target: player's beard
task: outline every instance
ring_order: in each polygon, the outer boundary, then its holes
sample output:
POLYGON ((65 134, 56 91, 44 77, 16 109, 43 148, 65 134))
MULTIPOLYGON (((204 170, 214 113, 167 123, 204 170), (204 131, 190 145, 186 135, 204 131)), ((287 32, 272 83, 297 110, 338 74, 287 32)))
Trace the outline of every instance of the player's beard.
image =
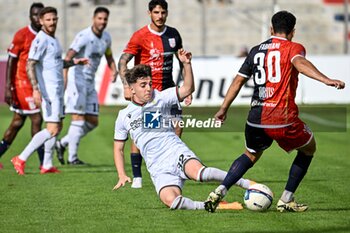
POLYGON ((162 30, 165 26, 165 20, 152 20, 153 25, 155 25, 158 29, 162 30))

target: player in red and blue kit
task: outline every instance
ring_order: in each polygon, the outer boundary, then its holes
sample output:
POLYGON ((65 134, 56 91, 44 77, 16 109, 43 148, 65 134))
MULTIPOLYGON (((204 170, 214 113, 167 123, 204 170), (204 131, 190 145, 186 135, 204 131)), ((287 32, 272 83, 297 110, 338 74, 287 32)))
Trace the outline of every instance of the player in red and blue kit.
POLYGON ((279 11, 272 18, 271 38, 253 48, 250 52, 232 83, 226 95, 220 110, 216 113, 215 118, 223 122, 226 118, 229 107, 238 94, 241 88, 251 76, 254 81, 254 91, 251 103, 251 109, 248 116, 245 131, 246 149, 244 153, 233 162, 224 181, 215 191, 210 193, 206 203, 206 210, 214 212, 218 203, 226 194, 229 188, 251 168, 263 153, 265 149, 269 148, 274 140, 278 143, 281 148, 288 152, 297 149, 297 155, 290 169, 289 176, 285 189, 277 205, 277 210, 281 212, 287 211, 296 212, 302 212, 308 209, 308 205, 297 203, 294 199, 294 194, 296 190, 306 173, 316 150, 316 144, 313 134, 306 124, 299 119, 297 106, 295 100, 299 72, 311 78, 338 89, 342 89, 346 86, 343 81, 330 79, 319 71, 312 63, 305 58, 305 50, 302 45, 291 41, 294 35, 296 19, 294 15, 286 11, 279 11))
MULTIPOLYGON (((151 0, 148 7, 151 20, 150 24, 143 27, 134 33, 132 36, 119 60, 118 67, 124 86, 124 96, 128 101, 132 96, 128 85, 125 80, 125 74, 128 62, 133 58, 135 65, 140 64, 146 64, 150 66, 152 70, 152 88, 162 91, 175 85, 172 74, 173 70, 173 58, 177 51, 182 48, 182 40, 178 31, 174 28, 170 27, 165 24, 168 14, 168 3, 164 0, 151 0)), ((131 160, 134 178, 132 188, 142 188, 141 169, 142 158, 140 152, 136 146, 132 143, 131 154, 131 160)), ((173 106, 171 111, 173 115, 178 115, 182 114, 180 106, 173 106)), ((176 134, 180 137, 182 132, 181 128, 176 128, 176 134)), ((185 104, 188 105, 191 103, 191 96, 185 99, 185 104)))

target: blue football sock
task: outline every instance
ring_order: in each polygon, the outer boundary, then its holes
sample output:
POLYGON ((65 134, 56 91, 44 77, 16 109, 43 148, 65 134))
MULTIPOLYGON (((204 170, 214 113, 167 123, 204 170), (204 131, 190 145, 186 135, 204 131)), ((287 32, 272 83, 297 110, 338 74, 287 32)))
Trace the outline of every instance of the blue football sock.
POLYGON ((40 146, 37 150, 37 151, 40 164, 41 165, 43 165, 44 157, 44 153, 45 153, 44 149, 44 145, 40 146))
POLYGON ((245 174, 247 170, 253 166, 253 162, 251 161, 247 155, 243 154, 235 160, 231 166, 223 182, 222 183, 226 188, 228 191, 232 185, 236 184, 239 179, 245 174))
POLYGON ((3 139, 0 143, 0 159, 2 155, 6 152, 10 145, 8 142, 3 139))
POLYGON ((295 192, 301 181, 307 172, 309 166, 313 158, 313 156, 308 156, 302 153, 303 152, 298 152, 296 157, 290 169, 289 176, 285 189, 293 193, 295 192))
POLYGON ((141 168, 142 161, 142 157, 140 153, 132 153, 130 154, 131 158, 131 163, 132 167, 133 177, 142 177, 141 168))

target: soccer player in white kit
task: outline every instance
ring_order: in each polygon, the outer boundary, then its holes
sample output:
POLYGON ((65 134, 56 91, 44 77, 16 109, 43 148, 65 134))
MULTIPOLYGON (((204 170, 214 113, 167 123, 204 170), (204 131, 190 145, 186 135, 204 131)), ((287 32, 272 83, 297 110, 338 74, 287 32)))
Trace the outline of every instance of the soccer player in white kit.
MULTIPOLYGON (((161 201, 171 209, 204 209, 204 202, 194 201, 181 195, 183 186, 185 180, 189 179, 202 182, 207 181, 220 181, 224 179, 226 172, 216 168, 206 167, 202 164, 198 158, 175 133, 171 127, 167 128, 158 128, 161 117, 170 113, 171 106, 178 103, 191 94, 194 90, 194 85, 191 61, 192 54, 181 49, 178 52, 179 60, 183 63, 184 71, 184 81, 182 86, 169 88, 161 92, 152 88, 152 78, 151 67, 143 64, 137 65, 132 69, 127 71, 125 76, 133 96, 131 101, 127 107, 119 112, 115 125, 114 146, 114 159, 119 179, 117 185, 112 189, 116 190, 132 180, 126 174, 124 166, 124 146, 129 134, 136 145, 140 150, 152 179, 154 185, 161 201)), ((241 203, 234 203, 222 203, 218 208, 227 209, 242 209, 241 203)), ((249 180, 241 179, 236 184, 246 189, 250 184, 249 180)))
POLYGON ((64 80, 63 82, 63 66, 71 66, 77 64, 86 64, 89 60, 84 58, 68 62, 64 62, 61 57, 62 51, 59 41, 55 37, 55 33, 58 19, 56 8, 50 7, 45 7, 40 12, 39 16, 42 29, 36 36, 31 45, 28 58, 27 67, 27 74, 33 88, 33 96, 35 105, 42 107, 43 118, 46 124, 46 128, 35 134, 33 138, 20 155, 16 156, 11 160, 15 169, 19 175, 24 175, 25 162, 34 151, 43 144, 45 145, 45 151, 43 164, 40 171, 41 174, 50 173, 58 173, 59 171, 53 164, 52 154, 57 136, 62 127, 62 123, 61 119, 64 117, 63 106, 64 80))
MULTIPOLYGON (((65 112, 72 115, 71 123, 67 135, 56 142, 56 150, 59 161, 64 165, 64 152, 66 147, 69 146, 68 153, 69 155, 67 163, 73 165, 80 165, 85 163, 77 157, 78 146, 81 138, 98 126, 98 119, 99 109, 97 93, 95 89, 95 75, 102 57, 105 56, 108 65, 111 70, 112 78, 113 83, 116 79, 118 73, 111 49, 111 37, 109 33, 104 30, 107 25, 109 13, 108 9, 104 7, 97 7, 94 12, 93 21, 93 25, 79 32, 76 36, 66 56, 65 60, 69 61, 74 57, 80 58, 85 57, 89 57, 89 66, 77 66, 69 69, 68 76, 67 90, 66 91, 67 99, 65 112)), ((64 75, 67 75, 66 70, 64 75)))

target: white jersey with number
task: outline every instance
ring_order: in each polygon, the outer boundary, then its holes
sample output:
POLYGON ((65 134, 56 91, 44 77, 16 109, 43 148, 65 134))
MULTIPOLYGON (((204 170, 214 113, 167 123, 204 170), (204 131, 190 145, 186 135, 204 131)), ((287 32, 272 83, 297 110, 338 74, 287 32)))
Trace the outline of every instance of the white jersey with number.
POLYGON ((111 37, 109 33, 103 30, 101 37, 97 37, 93 32, 91 27, 88 27, 77 34, 73 42, 69 48, 77 52, 76 58, 89 58, 89 65, 83 66, 75 66, 70 69, 74 69, 75 77, 79 78, 83 77, 87 79, 93 79, 100 63, 101 59, 106 53, 107 49, 111 49, 111 37))
POLYGON ((64 91, 63 70, 62 49, 59 42, 57 38, 51 36, 42 31, 39 31, 32 43, 29 53, 28 59, 37 61, 35 66, 37 79, 39 84, 40 91, 43 99, 43 107, 42 105, 44 120, 47 122, 59 122, 63 115, 63 99, 64 91))
MULTIPOLYGON (((195 156, 193 152, 188 148, 174 132, 173 128, 158 129, 156 128, 148 129, 144 118, 149 112, 153 112, 153 116, 157 120, 162 121, 162 116, 170 113, 171 106, 178 103, 177 89, 174 86, 173 88, 169 88, 161 92, 154 90, 152 100, 143 106, 137 105, 134 103, 129 103, 127 107, 119 112, 115 125, 115 130, 114 139, 118 141, 126 141, 129 133, 130 135, 136 145, 140 150, 141 154, 145 161, 148 170, 152 176, 158 173, 175 172, 179 157, 181 154, 195 156), (155 113, 158 109, 160 115, 155 113)), ((163 122, 159 123, 163 126, 163 122)))

